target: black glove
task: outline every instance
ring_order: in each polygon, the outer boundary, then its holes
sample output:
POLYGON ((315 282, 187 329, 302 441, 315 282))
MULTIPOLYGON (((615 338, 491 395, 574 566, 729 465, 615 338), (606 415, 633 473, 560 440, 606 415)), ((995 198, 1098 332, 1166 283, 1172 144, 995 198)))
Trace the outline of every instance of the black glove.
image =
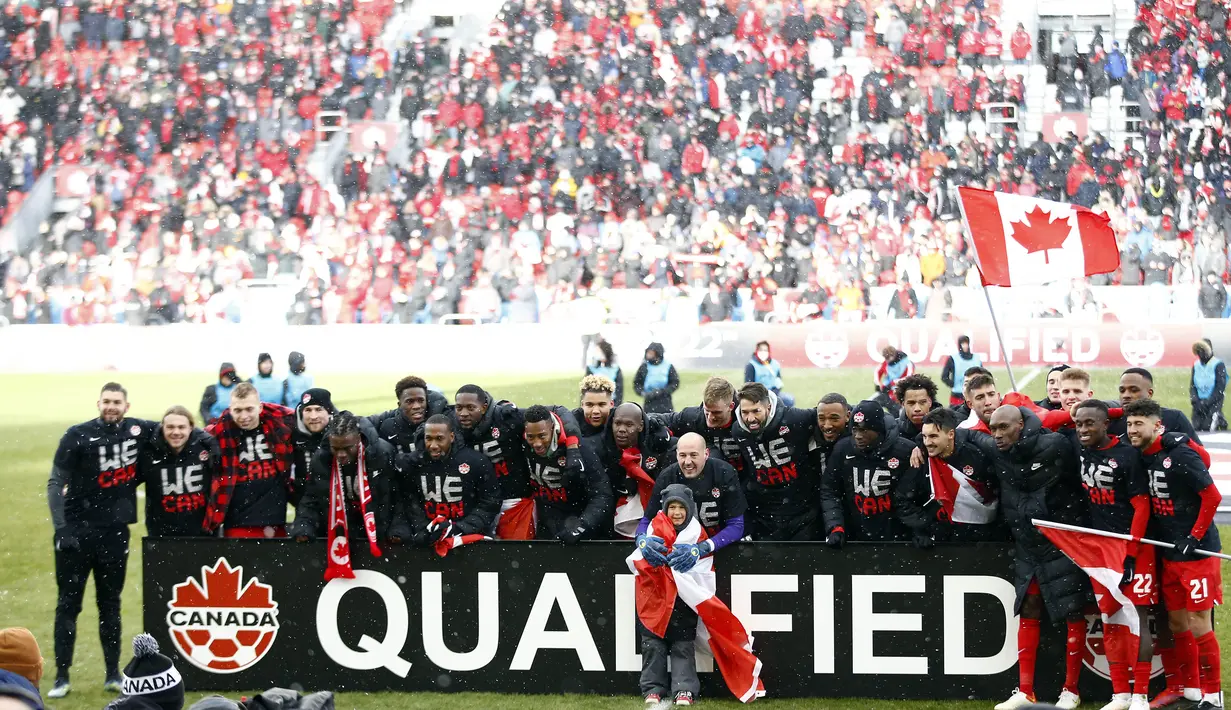
POLYGON ((930 549, 934 546, 934 542, 932 536, 925 532, 915 532, 913 535, 912 543, 915 548, 920 549, 930 549))
POLYGON ((583 525, 578 525, 574 527, 564 529, 557 534, 557 539, 566 544, 573 544, 583 539, 589 530, 583 525))
POLYGON ((835 529, 829 533, 826 539, 826 544, 832 548, 839 549, 844 545, 845 539, 845 534, 843 530, 839 529, 835 529))
POLYGON ((76 551, 80 549, 80 544, 76 535, 67 529, 56 530, 54 538, 54 546, 57 551, 76 551))
POLYGON ((1124 559, 1124 572, 1120 581, 1122 587, 1131 583, 1135 574, 1135 557, 1130 555, 1124 559))
POLYGON ((1195 550, 1199 548, 1200 544, 1199 540, 1191 534, 1176 542, 1176 551, 1183 556, 1192 556, 1195 550))
POLYGON ((430 545, 433 545, 437 542, 444 539, 452 534, 452 523, 447 521, 437 525, 429 525, 426 542, 430 545))

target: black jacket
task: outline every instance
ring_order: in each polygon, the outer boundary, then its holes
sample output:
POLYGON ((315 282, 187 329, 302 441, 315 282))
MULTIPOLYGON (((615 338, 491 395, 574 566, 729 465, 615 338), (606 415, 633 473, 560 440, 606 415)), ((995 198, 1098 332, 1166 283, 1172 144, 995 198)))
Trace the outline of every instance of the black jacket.
POLYGON ((728 426, 719 428, 712 428, 707 423, 703 406, 698 405, 684 408, 678 412, 651 414, 651 418, 663 422, 668 428, 673 436, 678 437, 686 433, 697 433, 706 440, 708 447, 739 472, 743 471, 744 461, 741 447, 738 440, 735 420, 739 414, 733 412, 728 426))
MULTIPOLYGON (((410 535, 405 529, 395 530, 395 496, 398 473, 395 467, 395 452, 389 443, 381 440, 368 421, 360 419, 360 438, 364 446, 364 461, 371 497, 369 510, 375 514, 377 539, 382 541, 394 536, 406 539, 410 535)), ((318 448, 312 457, 308 478, 302 487, 304 492, 297 507, 294 521, 287 531, 289 537, 305 536, 312 538, 327 535, 328 521, 334 460, 332 449, 327 445, 318 448)), ((342 467, 343 486, 346 502, 348 536, 354 540, 364 540, 366 535, 357 487, 357 462, 342 467)))
POLYGON ((537 456, 529 445, 525 445, 525 456, 530 469, 531 487, 536 506, 537 523, 536 538, 552 540, 567 529, 583 527, 588 531, 582 538, 603 538, 610 528, 614 506, 613 491, 591 442, 582 442, 579 455, 574 465, 569 465, 564 445, 558 439, 556 446, 544 456, 537 456))
POLYGON ((698 509, 698 519, 711 539, 733 519, 746 515, 747 504, 738 475, 734 468, 720 459, 710 456, 699 477, 691 480, 682 474, 677 463, 673 463, 662 471, 658 476, 643 517, 651 522, 661 507, 661 496, 667 485, 682 484, 691 490, 698 509))
MULTIPOLYGON (((406 418, 398 407, 381 413, 370 415, 367 419, 377 430, 381 438, 394 446, 397 454, 406 454, 413 450, 418 432, 423 423, 415 424, 406 418)), ((427 407, 423 421, 433 415, 445 413, 449 406, 446 398, 438 392, 427 390, 427 407)))
POLYGON ((853 436, 844 437, 834 446, 829 465, 821 479, 821 507, 824 521, 823 532, 827 534, 841 527, 849 540, 882 542, 910 540, 913 529, 927 530, 928 524, 921 507, 914 505, 910 490, 903 485, 910 468, 910 457, 915 445, 897 434, 897 427, 891 425, 873 448, 865 451, 857 448, 853 436))
POLYGON ((490 534, 501 505, 500 490, 491 461, 481 453, 463 445, 460 437, 456 437, 446 459, 434 460, 422 447, 409 455, 398 455, 399 468, 404 472, 397 491, 414 539, 422 539, 426 534, 426 527, 436 516, 443 516, 452 522, 454 534, 490 534))
POLYGON ((808 446, 808 452, 809 466, 819 474, 823 474, 834 449, 839 442, 849 437, 850 433, 849 425, 833 443, 825 439, 821 429, 818 425, 809 441, 808 446))
POLYGON ((1134 447, 1113 437, 1107 447, 1100 449, 1088 448, 1075 443, 1080 461, 1080 474, 1089 505, 1091 524, 1096 529, 1125 534, 1130 533, 1134 511, 1130 501, 1137 496, 1148 496, 1149 492, 1142 463, 1142 458, 1134 447))
MULTIPOLYGON (((295 425, 292 431, 294 446, 293 467, 292 476, 295 482, 290 502, 295 506, 299 506, 306 487, 306 482, 311 478, 311 466, 313 458, 324 441, 325 435, 324 431, 313 433, 306 428, 302 419, 302 403, 295 407, 295 425)), ((331 415, 337 412, 333 411, 331 415)))
MULTIPOLYGON (((1031 522, 1035 518, 1084 526, 1088 526, 1087 498, 1081 486, 1077 457, 1065 435, 1042 431, 1040 420, 1027 409, 1021 408, 1025 423, 1019 440, 1007 452, 998 452, 996 470, 1000 485, 1002 511, 1016 544, 1015 563, 1016 613, 1020 613, 1020 608, 1031 580, 1037 581, 1050 618, 1057 623, 1079 614, 1092 597, 1088 577, 1042 534, 1031 522)), ((981 438, 987 435, 972 431, 972 436, 981 438)))
MULTIPOLYGON (((675 461, 675 440, 668 429, 659 421, 648 416, 642 410, 643 427, 637 446, 642 470, 650 477, 656 479, 659 473, 675 461)), ((616 445, 612 431, 613 417, 610 417, 601 435, 587 439, 593 446, 606 473, 616 500, 623 496, 635 496, 638 492, 637 482, 629 477, 622 463, 623 450, 616 445)))
POLYGON ((585 414, 582 408, 579 407, 572 410, 571 414, 578 426, 581 438, 586 438, 600 434, 603 430, 603 426, 595 427, 589 424, 585 417, 585 414))
POLYGON ((809 442, 817 427, 815 410, 784 407, 772 391, 770 413, 765 425, 757 432, 750 432, 741 419, 736 416, 736 432, 745 464, 742 476, 749 507, 752 538, 773 540, 810 539, 815 536, 818 513, 819 472, 812 467, 809 455, 809 442))
POLYGON ((218 467, 220 455, 216 439, 200 429, 194 429, 179 453, 173 452, 163 437, 161 425, 157 425, 152 434, 150 444, 145 447, 139 459, 142 480, 146 487, 146 526, 149 535, 154 537, 202 535, 210 482, 218 467))
POLYGON ((157 424, 151 421, 126 417, 116 424, 108 424, 98 418, 70 427, 62 437, 55 453, 47 491, 54 526, 58 530, 65 527, 77 534, 89 528, 107 529, 126 526, 136 522, 136 488, 142 483, 138 470, 139 459, 157 424))
POLYGON ((903 510, 911 510, 906 514, 916 521, 924 521, 937 542, 974 542, 1007 541, 1009 537, 999 506, 999 485, 995 469, 998 454, 990 437, 967 429, 956 429, 954 453, 940 462, 963 474, 966 480, 962 487, 974 500, 988 505, 963 506, 960 501, 955 501, 953 521, 943 511, 938 501, 934 501, 931 480, 931 458, 927 459, 922 468, 908 470, 903 486, 903 491, 909 491, 909 498, 903 498, 899 503, 903 510), (922 509, 916 513, 913 508, 922 509))

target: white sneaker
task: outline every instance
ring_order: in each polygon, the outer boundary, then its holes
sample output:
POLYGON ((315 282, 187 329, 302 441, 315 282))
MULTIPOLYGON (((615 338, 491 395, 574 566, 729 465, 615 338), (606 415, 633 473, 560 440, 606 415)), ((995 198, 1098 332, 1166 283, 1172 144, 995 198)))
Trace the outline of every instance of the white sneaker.
POLYGON ((1081 703, 1081 699, 1079 695, 1067 689, 1063 689, 1056 703, 1056 707, 1060 710, 1075 710, 1081 703))
POLYGON ((60 699, 65 697, 71 692, 71 686, 69 682, 61 682, 57 681, 52 689, 47 692, 47 698, 60 699))
POLYGON ((1128 693, 1114 694, 1110 702, 1104 706, 1101 710, 1131 710, 1132 696, 1128 693))
POLYGON ((1129 710, 1149 710, 1149 696, 1144 694, 1133 694, 1131 697, 1131 701, 1129 710))
POLYGON ((1015 689, 1014 693, 1005 701, 994 706, 994 710, 1016 710, 1035 703, 1035 698, 1020 691, 1020 689, 1015 689))
POLYGON ((1183 699, 1190 702, 1200 702, 1203 698, 1202 691, 1198 688, 1186 688, 1183 689, 1183 699))

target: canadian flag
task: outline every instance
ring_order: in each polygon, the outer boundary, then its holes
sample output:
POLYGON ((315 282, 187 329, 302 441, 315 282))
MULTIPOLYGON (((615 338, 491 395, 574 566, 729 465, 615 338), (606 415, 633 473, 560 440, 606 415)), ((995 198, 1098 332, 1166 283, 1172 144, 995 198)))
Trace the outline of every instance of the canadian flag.
POLYGON ((971 237, 985 285, 1014 286, 1044 284, 1114 271, 1119 267, 1119 254, 1115 236, 1107 217, 1076 205, 965 187, 959 187, 959 200, 964 222, 971 237))
POLYGON ((1052 527, 1040 521, 1035 523, 1040 532, 1090 577, 1098 606, 1107 624, 1117 624, 1128 628, 1133 635, 1140 636, 1139 619, 1133 604, 1119 587, 1124 571, 1124 560, 1128 553, 1129 542, 1123 539, 1052 527))

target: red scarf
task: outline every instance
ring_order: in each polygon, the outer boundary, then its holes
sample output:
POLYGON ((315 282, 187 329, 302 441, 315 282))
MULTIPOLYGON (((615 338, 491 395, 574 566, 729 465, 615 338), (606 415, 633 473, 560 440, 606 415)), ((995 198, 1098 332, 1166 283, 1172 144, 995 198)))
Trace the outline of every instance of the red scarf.
POLYGON ((620 463, 628 476, 636 481, 638 496, 644 509, 653 491, 655 480, 644 471, 641 465, 642 457, 640 450, 635 447, 624 449, 621 455, 620 463))
MULTIPOLYGON (((348 525, 343 476, 335 455, 333 460, 330 491, 329 541, 327 567, 324 577, 326 581, 339 578, 353 579, 355 576, 351 566, 348 525)), ((379 558, 382 554, 377 541, 375 513, 369 509, 371 501, 371 492, 366 472, 364 443, 360 441, 358 445, 356 478, 358 496, 366 533, 372 555, 379 558)))

